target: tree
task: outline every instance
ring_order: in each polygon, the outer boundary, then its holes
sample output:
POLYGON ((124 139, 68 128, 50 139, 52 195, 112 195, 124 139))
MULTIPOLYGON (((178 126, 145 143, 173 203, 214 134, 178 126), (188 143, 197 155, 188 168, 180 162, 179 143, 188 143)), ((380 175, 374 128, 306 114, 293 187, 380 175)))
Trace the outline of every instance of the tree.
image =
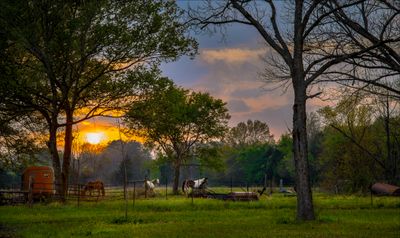
MULTIPOLYGON (((400 54, 398 50, 400 46, 400 29, 399 25, 400 17, 400 3, 397 1, 375 0, 366 0, 364 1, 357 1, 357 5, 348 9, 341 9, 333 14, 332 19, 339 22, 336 28, 332 28, 332 34, 339 36, 343 41, 347 41, 350 49, 354 49, 364 52, 356 57, 345 60, 346 64, 342 67, 329 72, 326 81, 335 81, 354 89, 360 89, 375 94, 379 94, 382 90, 373 90, 377 88, 390 92, 391 96, 400 100, 400 91, 398 79, 400 72, 400 54), (371 47, 375 45, 379 45, 379 47, 371 47), (372 49, 366 51, 368 48, 372 49)), ((333 0, 330 9, 340 6, 341 1, 333 0)))
POLYGON ((234 127, 230 129, 228 134, 226 135, 225 140, 228 144, 234 147, 239 147, 252 144, 267 143, 273 143, 273 136, 274 135, 270 134, 269 126, 265 123, 258 120, 253 121, 249 120, 246 122, 240 122, 234 127))
POLYGON ((385 149, 381 156, 387 160, 385 164, 386 168, 385 178, 388 183, 398 183, 400 179, 398 176, 400 175, 398 167, 400 160, 400 126, 399 121, 400 117, 400 113, 398 101, 393 99, 391 96, 393 93, 388 90, 381 89, 376 91, 380 92, 374 98, 375 105, 376 119, 374 125, 378 132, 380 132, 378 136, 382 136, 386 139, 378 141, 384 141, 384 145, 381 146, 385 149))
POLYGON ((373 127, 373 110, 371 105, 362 105, 360 98, 354 97, 350 97, 338 103, 335 108, 327 107, 320 110, 326 122, 325 134, 323 142, 322 162, 323 172, 323 185, 336 192, 351 192, 366 191, 369 185, 381 175, 384 171, 380 159, 375 148, 375 139, 376 134, 373 127), (363 149, 368 148, 368 150, 363 149))
POLYGON ((119 151, 121 146, 120 141, 112 141, 101 156, 103 160, 107 158, 113 160, 114 170, 111 170, 110 167, 104 168, 104 174, 108 173, 112 173, 112 180, 113 184, 121 184, 122 181, 124 181, 124 162, 126 163, 127 177, 127 181, 142 180, 147 176, 148 176, 147 171, 150 167, 150 163, 152 160, 149 151, 145 150, 142 144, 138 142, 133 141, 128 143, 124 142, 125 154, 125 161, 121 154, 115 152, 119 151))
POLYGON ((336 170, 336 175, 331 175, 331 179, 339 175, 354 182, 358 186, 353 186, 352 191, 355 191, 361 187, 365 190, 371 182, 384 180, 390 183, 396 183, 398 172, 397 163, 399 156, 398 136, 399 123, 398 125, 399 112, 396 103, 390 103, 389 97, 375 96, 376 100, 370 95, 363 92, 352 92, 352 95, 346 95, 346 99, 342 99, 335 108, 325 107, 318 112, 324 117, 326 125, 330 128, 325 130, 324 148, 323 157, 326 163, 328 161, 337 168, 342 167, 336 170), (357 171, 353 172, 354 166, 358 167, 357 171), (339 153, 332 152, 341 148, 339 153), (340 161, 344 161, 332 163, 332 161, 340 161), (339 173, 342 171, 346 173, 339 173))
POLYGON ((293 142, 293 153, 296 171, 297 204, 297 219, 302 220, 315 220, 308 166, 308 150, 306 120, 306 101, 321 94, 321 91, 312 90, 314 85, 330 70, 334 69, 344 62, 376 48, 386 45, 386 39, 379 39, 367 47, 360 49, 355 49, 347 40, 343 41, 338 35, 332 35, 330 29, 340 23, 331 20, 338 13, 346 15, 354 13, 345 10, 354 8, 360 1, 346 1, 338 3, 330 0, 312 1, 297 0, 289 3, 284 6, 285 2, 273 1, 225 0, 227 1, 206 1, 195 10, 189 10, 190 20, 202 28, 232 24, 241 24, 252 27, 258 32, 265 42, 273 50, 273 55, 268 61, 266 77, 284 85, 291 84, 294 93, 292 134, 293 142), (280 16, 285 18, 289 23, 284 25, 280 16), (288 10, 292 14, 285 14, 288 10), (289 19, 289 15, 294 16, 289 19))
POLYGON ((0 122, 0 167, 5 170, 16 172, 20 172, 25 166, 32 164, 38 160, 37 155, 41 149, 36 138, 32 137, 32 131, 20 125, 20 128, 15 128, 14 122, 10 125, 0 122))
POLYGON ((179 22, 180 13, 174 2, 161 0, 136 2, 124 1, 104 1, 2 1, 0 5, 0 34, 5 37, 7 62, 7 74, 11 80, 5 81, 1 80, 0 93, 2 110, 14 109, 24 113, 37 113, 47 124, 49 138, 47 143, 52 159, 56 182, 61 185, 56 191, 63 196, 66 192, 71 158, 72 136, 72 125, 92 117, 105 114, 113 110, 122 108, 137 92, 139 81, 154 76, 151 72, 163 60, 173 60, 183 54, 194 54, 196 46, 194 40, 185 36, 185 25, 179 22), (62 159, 57 150, 57 132, 64 128, 64 151, 62 159))
MULTIPOLYGON (((35 161, 35 155, 38 151, 40 143, 38 139, 42 133, 43 127, 44 126, 37 122, 40 121, 35 114, 28 114, 22 113, 14 108, 8 108, 8 110, 0 110, 0 167, 6 170, 10 170, 16 172, 21 170, 25 166, 35 161), (37 136, 32 136, 33 133, 37 136)), ((0 72, 2 72, 0 80, 0 88, 11 80, 11 75, 12 67, 8 67, 7 46, 6 38, 0 33, 0 72)), ((4 108, 3 96, 0 92, 0 108, 4 108)))
POLYGON ((308 158, 309 160, 310 178, 313 185, 316 184, 319 179, 320 172, 319 159, 321 157, 322 149, 322 143, 324 134, 323 133, 320 121, 320 118, 316 112, 312 112, 307 114, 307 125, 308 143, 309 153, 308 158))
POLYGON ((295 181, 295 167, 293 157, 293 141, 290 133, 287 133, 282 135, 277 143, 277 148, 283 155, 282 161, 278 167, 278 174, 288 182, 293 184, 295 181))
POLYGON ((282 160, 283 156, 282 152, 278 150, 276 146, 273 144, 264 143, 266 144, 255 144, 249 145, 241 149, 238 154, 236 160, 238 164, 243 171, 247 183, 259 184, 264 181, 266 175, 270 181, 271 188, 274 180, 278 179, 278 167, 282 160))
POLYGON ((174 170, 173 192, 178 193, 180 171, 180 167, 191 157, 192 149, 197 145, 220 139, 227 130, 227 122, 230 117, 227 112, 226 105, 222 100, 211 97, 208 93, 192 92, 176 86, 170 80, 163 78, 167 82, 164 88, 158 89, 138 102, 133 103, 129 111, 125 116, 125 121, 130 130, 137 135, 145 138, 147 144, 151 145, 162 151, 167 158, 172 162, 174 170))
POLYGON ((278 157, 275 152, 276 150, 274 143, 273 136, 270 132, 269 127, 265 122, 248 120, 247 122, 240 122, 234 127, 230 128, 224 139, 225 144, 224 151, 227 165, 229 169, 228 173, 229 173, 231 177, 240 178, 244 178, 248 184, 249 183, 258 184, 264 180, 265 173, 271 177, 276 174, 276 168, 278 157))

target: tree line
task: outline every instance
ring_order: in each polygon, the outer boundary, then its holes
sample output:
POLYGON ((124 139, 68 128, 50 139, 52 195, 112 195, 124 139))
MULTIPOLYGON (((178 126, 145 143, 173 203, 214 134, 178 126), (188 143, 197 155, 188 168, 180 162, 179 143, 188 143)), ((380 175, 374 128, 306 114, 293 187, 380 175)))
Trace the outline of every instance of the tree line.
MULTIPOLYGON (((369 187, 376 182, 382 182, 394 184, 400 184, 400 133, 400 106, 391 99, 377 97, 373 103, 370 102, 371 98, 360 95, 353 95, 341 100, 335 107, 327 106, 316 111, 308 114, 308 142, 309 152, 308 156, 310 176, 310 181, 313 187, 317 187, 324 191, 337 194, 350 193, 364 194, 369 192, 369 187)), ((264 140, 258 140, 254 137, 250 139, 251 143, 238 143, 253 124, 259 123, 268 128, 267 124, 262 122, 249 120, 248 122, 242 122, 229 130, 221 147, 221 156, 224 166, 215 172, 208 170, 201 174, 210 178, 210 183, 229 186, 232 181, 235 185, 278 186, 281 179, 284 181, 284 185, 294 187, 296 183, 292 149, 293 140, 290 133, 285 133, 275 140, 266 139, 272 136, 268 130, 258 132, 263 134, 264 140), (238 136, 237 131, 242 131, 238 136)))

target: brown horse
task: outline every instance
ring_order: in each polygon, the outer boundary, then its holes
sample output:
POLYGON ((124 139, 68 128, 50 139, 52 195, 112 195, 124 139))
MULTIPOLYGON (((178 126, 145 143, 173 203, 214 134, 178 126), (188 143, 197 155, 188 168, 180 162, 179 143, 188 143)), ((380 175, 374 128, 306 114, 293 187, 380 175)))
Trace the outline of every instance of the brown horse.
POLYGON ((106 196, 105 195, 104 183, 102 181, 98 180, 95 181, 90 181, 85 185, 83 190, 81 194, 83 196, 85 196, 87 191, 89 191, 89 195, 92 196, 92 192, 93 190, 97 190, 98 194, 99 197, 101 192, 102 196, 106 196))

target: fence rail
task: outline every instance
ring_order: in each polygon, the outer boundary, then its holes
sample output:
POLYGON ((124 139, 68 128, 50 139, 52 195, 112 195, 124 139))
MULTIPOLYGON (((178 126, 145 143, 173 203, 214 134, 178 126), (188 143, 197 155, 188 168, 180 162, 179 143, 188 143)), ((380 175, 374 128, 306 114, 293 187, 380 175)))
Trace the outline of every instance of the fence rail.
MULTIPOLYGON (((133 181, 129 181, 125 189, 123 186, 104 185, 104 196, 102 188, 96 188, 88 189, 86 184, 70 184, 64 197, 61 193, 61 185, 54 183, 44 183, 30 182, 29 189, 18 189, 19 186, 12 186, 7 189, 0 189, 0 205, 24 204, 22 203, 30 204, 37 202, 48 202, 59 201, 76 202, 78 205, 82 202, 116 201, 127 199, 132 200, 134 204, 137 198, 146 198, 156 196, 155 191, 149 189, 145 186, 146 180, 137 180, 133 181)), ((270 190, 270 187, 265 187, 265 185, 252 185, 244 183, 236 183, 232 181, 229 186, 224 187, 223 192, 233 192, 234 187, 236 192, 246 192, 253 191, 270 190)), ((164 184, 159 186, 157 190, 159 194, 161 193, 165 193, 165 198, 168 199, 168 193, 172 191, 170 186, 169 188, 166 180, 164 184)))
MULTIPOLYGON (((14 186, 4 189, 0 189, 0 205, 8 205, 21 204, 25 203, 30 204, 42 201, 46 202, 59 201, 75 201, 79 204, 81 201, 90 202, 96 202, 106 200, 125 200, 124 186, 118 186, 106 185, 103 187, 88 189, 87 184, 70 184, 64 197, 60 192, 61 190, 61 185, 54 183, 41 183, 31 182, 28 189, 16 189, 18 186, 14 186)), ((126 195, 128 199, 135 199, 139 197, 144 197, 153 196, 154 192, 145 188, 144 183, 145 180, 138 180, 136 181, 130 181, 126 189, 126 195)))

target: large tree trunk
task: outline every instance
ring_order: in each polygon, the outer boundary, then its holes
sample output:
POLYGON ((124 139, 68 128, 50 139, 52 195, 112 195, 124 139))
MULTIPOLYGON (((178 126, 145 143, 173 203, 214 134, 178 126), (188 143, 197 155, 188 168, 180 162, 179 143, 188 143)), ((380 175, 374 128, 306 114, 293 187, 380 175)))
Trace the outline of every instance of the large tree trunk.
POLYGON ((293 130, 292 134, 293 138, 293 152, 295 164, 296 172, 296 181, 297 203, 297 220, 315 220, 313 205, 312 195, 310 182, 309 175, 308 154, 307 141, 306 118, 306 92, 305 87, 301 87, 300 85, 297 85, 297 89, 295 86, 295 99, 293 107, 293 130))
POLYGON ((57 128, 56 121, 51 121, 49 124, 49 140, 47 143, 47 145, 49 149, 51 155, 54 173, 55 179, 55 184, 56 194, 62 197, 63 199, 63 192, 61 184, 62 184, 62 179, 61 166, 60 159, 57 148, 57 128))
POLYGON ((173 194, 179 194, 179 185, 180 169, 180 164, 178 163, 177 162, 174 166, 174 173, 173 190, 173 194))
POLYGON ((68 181, 70 169, 71 156, 72 148, 72 144, 73 138, 72 134, 73 120, 73 111, 68 108, 67 107, 66 114, 66 124, 65 128, 64 145, 63 161, 62 172, 62 184, 63 194, 65 195, 67 194, 68 186, 68 181))
POLYGON ((306 117, 307 83, 305 79, 303 60, 304 44, 303 38, 304 26, 302 22, 303 16, 303 10, 304 4, 303 0, 296 0, 295 5, 294 33, 293 58, 291 70, 291 74, 294 92, 293 119, 293 130, 292 134, 293 140, 293 151, 296 173, 297 210, 297 220, 313 220, 315 219, 309 174, 308 155, 308 148, 306 122, 306 117))

